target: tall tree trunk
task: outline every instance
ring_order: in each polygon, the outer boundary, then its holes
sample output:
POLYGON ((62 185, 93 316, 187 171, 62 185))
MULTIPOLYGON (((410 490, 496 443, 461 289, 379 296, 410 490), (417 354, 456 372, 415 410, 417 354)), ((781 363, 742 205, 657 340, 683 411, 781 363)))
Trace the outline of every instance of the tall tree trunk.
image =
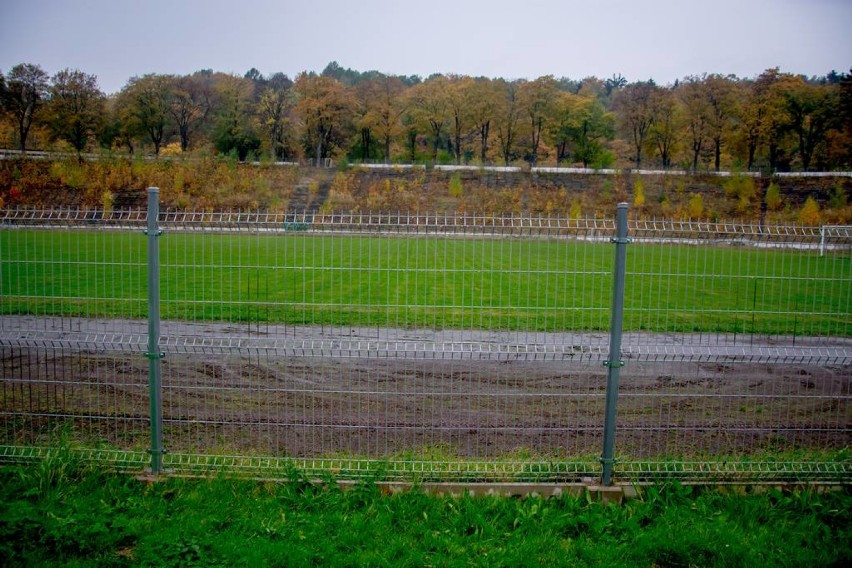
POLYGON ((802 162, 802 167, 804 171, 808 171, 812 159, 814 147, 814 142, 815 136, 813 130, 811 129, 805 134, 801 132, 799 134, 799 151, 802 162))
POLYGON ((556 162, 558 167, 562 161, 566 159, 567 140, 562 140, 557 145, 557 158, 556 162))
POLYGON ((189 142, 188 126, 182 123, 179 127, 179 132, 181 148, 182 151, 187 151, 189 142))
POLYGON ((513 142, 511 139, 511 133, 507 138, 507 140, 501 143, 501 147, 504 160, 504 165, 508 167, 510 163, 511 154, 511 150, 513 142))
POLYGON ((751 171, 754 164, 755 157, 757 144, 753 141, 749 140, 748 145, 747 171, 751 171))
POLYGON ((498 137, 500 138, 501 150, 504 159, 504 163, 508 168, 512 152, 512 147, 514 143, 514 132, 511 126, 507 126, 505 138, 504 138, 498 130, 498 137))
POLYGON ((641 167, 642 155, 642 146, 644 141, 644 137, 639 126, 633 126, 633 132, 634 144, 636 151, 636 157, 635 161, 637 170, 641 167))
POLYGON ((714 152, 714 159, 715 171, 720 171, 721 146, 721 139, 717 137, 714 141, 715 145, 714 152))
POLYGON ((693 171, 697 171, 698 167, 698 163, 703 144, 703 137, 699 135, 697 137, 696 127, 694 125, 690 127, 692 134, 692 138, 691 149, 693 153, 692 166, 693 171))
POLYGON ((488 140, 490 128, 490 121, 488 121, 483 124, 480 127, 481 148, 480 149, 480 160, 483 165, 486 163, 487 154, 487 150, 488 140))
POLYGON ((408 135, 408 139, 409 159, 411 163, 414 163, 416 159, 416 146, 417 132, 414 130, 409 130, 408 135))
POLYGON ((158 135, 160 136, 154 135, 152 135, 152 142, 155 148, 155 158, 158 158, 160 151, 162 140, 162 134, 158 135))
POLYGON ((444 124, 440 124, 436 121, 430 119, 430 123, 433 133, 432 158, 433 163, 437 161, 437 152, 440 145, 440 135, 444 124))
POLYGON ((461 165, 461 125, 460 120, 458 116, 455 117, 454 140, 454 149, 455 153, 456 165, 461 165))
POLYGON ((19 132, 20 134, 19 149, 22 153, 26 153, 26 140, 28 133, 28 127, 25 122, 24 118, 19 119, 19 132))
POLYGON ((778 145, 774 140, 769 143, 769 150, 768 155, 769 165, 772 172, 776 171, 777 167, 778 145))
POLYGON ((315 167, 321 167, 323 155, 323 140, 324 136, 323 129, 320 127, 316 150, 316 158, 315 167))
POLYGON ((658 146, 663 169, 668 169, 670 165, 670 150, 669 146, 665 143, 661 142, 658 146))
POLYGON ((362 162, 366 162, 369 158, 370 153, 371 135, 369 128, 361 128, 361 139, 362 149, 361 156, 362 162))
POLYGON ((542 125, 542 119, 533 120, 532 125, 532 143, 531 164, 533 167, 537 165, 537 157, 538 149, 540 141, 542 125))

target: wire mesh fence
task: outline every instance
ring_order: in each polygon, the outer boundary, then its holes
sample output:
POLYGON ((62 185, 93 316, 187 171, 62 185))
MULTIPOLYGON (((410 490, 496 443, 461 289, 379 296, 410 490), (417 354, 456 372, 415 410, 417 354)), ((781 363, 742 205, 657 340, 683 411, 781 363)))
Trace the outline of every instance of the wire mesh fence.
MULTIPOLYGON (((307 472, 357 477, 378 472, 393 479, 569 479, 599 475, 611 309, 614 224, 613 220, 490 216, 164 212, 159 215, 163 427, 166 469, 274 472, 295 466, 307 472)), ((852 433, 852 230, 694 222, 630 221, 625 290, 623 357, 616 439, 616 477, 847 479, 852 466, 846 453, 852 433)), ((150 442, 148 386, 146 213, 14 210, 0 214, 0 347, 3 361, 0 456, 26 458, 69 436, 96 459, 142 468, 150 442)))

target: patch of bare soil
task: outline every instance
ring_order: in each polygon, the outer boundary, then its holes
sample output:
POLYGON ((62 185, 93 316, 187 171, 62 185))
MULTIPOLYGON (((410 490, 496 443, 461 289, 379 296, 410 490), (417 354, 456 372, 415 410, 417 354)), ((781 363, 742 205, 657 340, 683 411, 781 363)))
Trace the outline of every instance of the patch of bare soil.
MULTIPOLYGON (((261 350, 244 356, 190 354, 169 356, 163 361, 164 444, 172 452, 309 457, 354 456, 387 457, 406 453, 423 454, 437 451, 461 458, 498 458, 516 454, 560 458, 600 454, 603 433, 606 369, 597 361, 409 360, 387 357, 361 358, 274 357, 261 350)), ((852 427, 852 365, 781 364, 682 362, 629 362, 621 371, 617 424, 617 453, 635 458, 688 457, 747 454, 762 450, 822 449, 849 446, 852 427)), ((3 444, 39 444, 58 424, 73 424, 75 436, 121 448, 142 449, 149 443, 148 362, 137 354, 3 347, 0 404, 3 444)))

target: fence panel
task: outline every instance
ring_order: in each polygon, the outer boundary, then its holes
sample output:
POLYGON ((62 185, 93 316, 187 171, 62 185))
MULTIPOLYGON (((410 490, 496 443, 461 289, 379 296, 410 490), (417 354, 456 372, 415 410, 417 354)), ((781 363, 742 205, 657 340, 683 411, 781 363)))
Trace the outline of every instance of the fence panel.
POLYGON ((226 454, 294 457, 301 468, 330 467, 343 472, 376 467, 392 468, 388 475, 488 478, 594 474, 602 430, 603 383, 598 360, 606 353, 602 333, 593 346, 588 335, 569 331, 607 328, 611 252, 605 244, 613 228, 610 223, 518 218, 461 218, 427 215, 320 215, 277 217, 237 214, 204 219, 177 214, 163 221, 163 312, 183 323, 164 324, 163 333, 172 340, 164 346, 164 421, 172 458, 190 464, 226 454), (198 448, 210 449, 199 458, 198 448))
POLYGON ((144 239, 140 238, 145 216, 136 211, 105 218, 100 212, 66 211, 7 211, 3 216, 0 244, 0 347, 2 354, 2 393, 0 397, 0 420, 3 424, 0 454, 10 456, 31 453, 70 438, 112 461, 136 467, 143 465, 145 444, 149 431, 145 361, 138 356, 144 351, 146 300, 146 256, 144 239))
MULTIPOLYGON (((222 467, 271 474, 295 465, 307 472, 359 477, 376 470, 391 478, 448 479, 573 479, 600 473, 612 282, 614 221, 505 216, 491 217, 397 214, 310 214, 166 212, 160 214, 161 334, 165 468, 184 471, 222 467)), ((633 220, 628 244, 621 382, 618 410, 615 475, 637 479, 676 476, 844 477, 851 465, 836 455, 849 445, 852 372, 852 237, 838 229, 821 239, 819 229, 633 220), (800 452, 826 452, 826 459, 785 459, 800 452)), ((0 347, 3 356, 2 453, 24 456, 68 435, 95 456, 134 467, 147 462, 148 431, 145 212, 7 211, 0 218, 0 347)))
POLYGON ((797 454, 801 449, 843 450, 850 443, 850 353, 852 329, 852 268, 849 231, 832 231, 824 257, 820 257, 820 230, 815 228, 642 221, 631 226, 633 241, 628 255, 625 321, 632 332, 625 335, 623 349, 629 368, 621 385, 618 431, 622 473, 632 477, 672 472, 679 477, 750 473, 759 478, 800 477, 842 464, 803 464, 797 454), (671 456, 678 456, 682 466, 673 467, 671 456))

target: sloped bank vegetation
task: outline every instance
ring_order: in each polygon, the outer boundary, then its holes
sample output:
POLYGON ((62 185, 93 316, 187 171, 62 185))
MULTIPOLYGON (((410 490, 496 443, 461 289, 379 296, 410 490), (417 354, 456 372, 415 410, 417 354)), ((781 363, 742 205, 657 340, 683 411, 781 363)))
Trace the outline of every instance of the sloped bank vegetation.
POLYGON ((735 219, 782 224, 848 223, 852 218, 848 195, 852 189, 852 178, 840 176, 812 178, 762 178, 734 174, 730 176, 702 175, 640 174, 622 169, 609 174, 557 172, 497 171, 484 168, 452 171, 424 167, 369 169, 345 165, 330 170, 268 163, 247 164, 223 157, 201 156, 196 158, 148 160, 113 157, 81 162, 74 158, 60 160, 10 159, 0 161, 0 207, 70 207, 115 209, 144 207, 146 186, 160 187, 162 204, 167 209, 368 212, 423 212, 457 214, 527 214, 578 218, 609 216, 618 202, 627 200, 635 217, 706 220, 735 219))

